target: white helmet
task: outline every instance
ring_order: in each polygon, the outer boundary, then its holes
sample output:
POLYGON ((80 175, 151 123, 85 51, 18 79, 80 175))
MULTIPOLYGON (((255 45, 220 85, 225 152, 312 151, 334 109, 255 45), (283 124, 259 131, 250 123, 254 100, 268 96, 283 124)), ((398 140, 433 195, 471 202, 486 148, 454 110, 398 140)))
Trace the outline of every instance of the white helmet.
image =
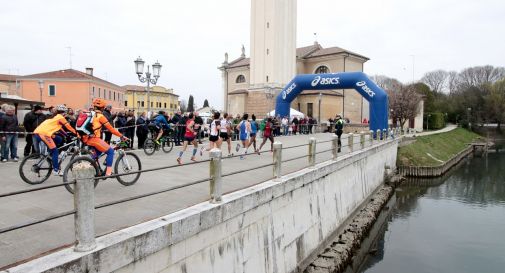
POLYGON ((56 108, 57 111, 67 112, 68 110, 68 108, 64 105, 58 105, 56 108))

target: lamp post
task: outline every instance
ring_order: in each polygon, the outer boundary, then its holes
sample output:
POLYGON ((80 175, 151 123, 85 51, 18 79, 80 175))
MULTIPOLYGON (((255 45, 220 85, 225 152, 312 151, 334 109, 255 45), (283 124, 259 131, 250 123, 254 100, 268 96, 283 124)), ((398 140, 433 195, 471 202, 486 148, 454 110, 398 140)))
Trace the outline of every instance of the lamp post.
POLYGON ((42 94, 44 86, 44 82, 43 80, 39 80, 38 83, 39 84, 39 88, 40 96, 39 101, 42 102, 42 94))
POLYGON ((468 127, 471 128, 470 116, 470 112, 472 109, 473 108, 469 107, 467 109, 467 115, 468 127))
POLYGON ((139 81, 143 83, 147 83, 147 101, 148 117, 150 118, 151 105, 150 100, 150 84, 156 85, 155 84, 157 83, 158 79, 160 76, 160 72, 162 65, 158 62, 152 65, 152 74, 151 74, 149 64, 147 67, 147 72, 145 72, 145 77, 142 76, 144 70, 144 66, 145 62, 139 57, 134 61, 135 65, 136 73, 138 76, 139 81), (153 76, 153 78, 150 77, 153 76))
POLYGON ((427 117, 427 130, 429 130, 429 119, 431 116, 431 114, 428 114, 427 117))
POLYGON ((321 122, 321 106, 322 94, 323 93, 319 92, 318 99, 318 123, 320 126, 321 122))

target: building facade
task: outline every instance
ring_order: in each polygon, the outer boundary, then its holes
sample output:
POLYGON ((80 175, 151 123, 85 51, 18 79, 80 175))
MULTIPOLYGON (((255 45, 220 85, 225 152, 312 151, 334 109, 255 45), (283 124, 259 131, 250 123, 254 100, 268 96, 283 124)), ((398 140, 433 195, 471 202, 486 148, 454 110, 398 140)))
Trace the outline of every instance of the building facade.
POLYGON ((0 94, 7 95, 18 95, 16 94, 17 88, 17 83, 16 79, 19 77, 18 75, 0 74, 0 94))
MULTIPOLYGON (((172 115, 179 110, 179 100, 178 102, 179 95, 175 94, 173 89, 166 88, 161 86, 151 86, 150 98, 151 112, 154 113, 162 110, 166 111, 170 115, 172 115)), ((125 107, 130 110, 134 110, 136 113, 147 112, 148 110, 148 98, 145 86, 131 85, 126 85, 122 87, 126 93, 125 107)))
MULTIPOLYGON (((275 83, 266 83, 262 89, 251 83, 251 59, 246 57, 244 52, 240 57, 230 62, 226 60, 220 68, 224 82, 225 110, 231 114, 254 113, 258 116, 263 116, 275 108, 275 100, 285 84, 275 83)), ((291 107, 311 117, 325 121, 339 113, 355 124, 369 118, 368 102, 354 89, 339 90, 304 91, 292 102, 291 107)), ((313 45, 296 49, 296 74, 307 74, 363 71, 364 65, 368 58, 359 54, 337 47, 324 48, 316 41, 313 45)))
MULTIPOLYGON (((243 46, 241 56, 233 61, 228 62, 228 54, 225 54, 225 60, 219 69, 222 73, 224 109, 232 114, 250 113, 262 117, 275 108, 274 104, 276 97, 290 80, 297 74, 328 73, 358 71, 362 72, 364 63, 370 59, 359 54, 337 47, 324 48, 316 42, 310 46, 296 48, 296 27, 297 1, 281 0, 251 0, 251 41, 250 58, 247 58, 243 46)), ((369 117, 368 103, 354 90, 326 90, 314 92, 306 90, 293 101, 291 107, 323 122, 339 113, 354 122, 359 122, 369 117)))
POLYGON ((44 102, 46 106, 54 106, 62 104, 75 109, 87 109, 91 107, 93 99, 99 97, 105 99, 116 110, 124 109, 124 99, 125 97, 123 88, 117 85, 94 76, 92 68, 87 68, 86 73, 72 69, 61 70, 24 76, 17 78, 19 86, 18 94, 25 99, 44 102), (42 88, 39 87, 39 81, 42 81, 42 88))

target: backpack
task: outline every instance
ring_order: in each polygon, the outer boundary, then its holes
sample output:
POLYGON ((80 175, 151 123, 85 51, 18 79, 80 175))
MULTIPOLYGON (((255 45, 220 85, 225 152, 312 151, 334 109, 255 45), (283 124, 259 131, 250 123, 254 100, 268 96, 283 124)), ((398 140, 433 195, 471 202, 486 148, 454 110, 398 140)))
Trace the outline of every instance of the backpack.
POLYGON ((79 115, 76 121, 76 130, 78 134, 82 136, 85 135, 91 135, 94 133, 93 124, 93 120, 96 116, 96 112, 94 111, 89 112, 87 111, 82 111, 79 115))

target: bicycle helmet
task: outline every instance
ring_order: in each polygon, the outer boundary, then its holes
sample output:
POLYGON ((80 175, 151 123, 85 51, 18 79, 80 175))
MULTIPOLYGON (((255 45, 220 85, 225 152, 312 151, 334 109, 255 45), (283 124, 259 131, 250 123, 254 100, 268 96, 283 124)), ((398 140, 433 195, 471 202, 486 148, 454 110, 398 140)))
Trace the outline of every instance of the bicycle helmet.
POLYGON ((105 108, 107 104, 107 103, 104 99, 100 98, 95 98, 93 101, 93 106, 100 108, 105 108))
POLYGON ((56 108, 57 111, 60 112, 67 112, 68 110, 68 108, 64 105, 58 105, 56 108))

